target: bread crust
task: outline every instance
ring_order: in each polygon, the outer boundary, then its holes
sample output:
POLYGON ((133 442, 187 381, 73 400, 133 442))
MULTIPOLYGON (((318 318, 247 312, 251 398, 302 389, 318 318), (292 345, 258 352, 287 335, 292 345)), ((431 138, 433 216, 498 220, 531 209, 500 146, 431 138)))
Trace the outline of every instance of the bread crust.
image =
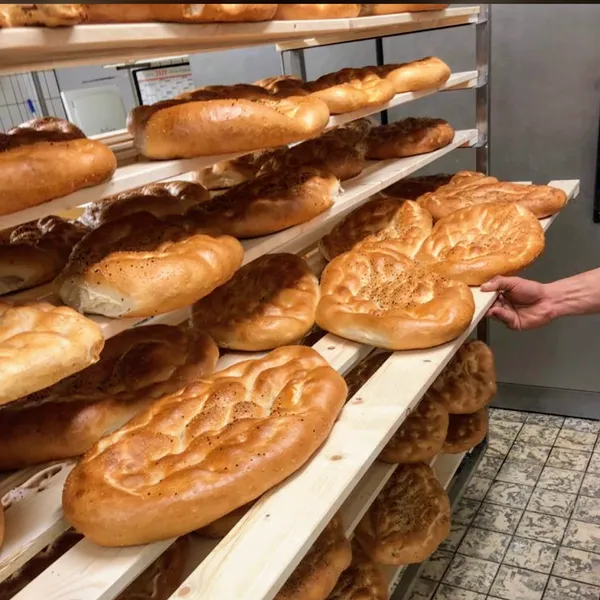
POLYGON ((481 443, 486 437, 488 430, 488 408, 484 408, 472 414, 451 415, 450 420, 447 437, 442 449, 443 453, 450 454, 458 454, 466 452, 481 443))
POLYGON ((413 92, 430 89, 438 88, 448 81, 451 74, 450 68, 445 62, 438 58, 429 56, 418 60, 405 63, 393 64, 388 64, 381 66, 371 67, 377 75, 387 80, 392 84, 395 93, 413 92))
POLYGON ((273 20, 301 20, 324 19, 347 18, 353 18, 359 16, 361 4, 279 4, 273 20))
POLYGON ((545 238, 543 229, 535 215, 519 204, 498 202, 471 206, 452 213, 435 224, 431 233, 418 252, 416 259, 426 267, 442 275, 473 286, 480 285, 497 275, 507 275, 515 273, 529 265, 543 252, 545 245, 545 238))
POLYGON ((5 134, 0 133, 0 215, 11 214, 71 193, 80 189, 97 185, 111 178, 117 166, 116 157, 107 146, 98 141, 89 139, 76 127, 67 121, 53 117, 30 120, 10 130, 5 134))
POLYGON ((0 302, 0 378, 2 385, 0 392, 0 405, 6 404, 50 385, 81 370, 97 361, 104 344, 104 339, 100 327, 95 323, 67 307, 56 307, 44 302, 34 302, 15 305, 0 302))
POLYGON ((474 303, 471 291, 465 284, 441 277, 407 258, 393 247, 372 245, 340 255, 327 265, 321 277, 321 298, 317 310, 316 320, 318 325, 329 332, 354 341, 392 350, 401 350, 433 347, 456 338, 469 326, 474 313, 474 303))
MULTIPOLYGON (((417 200, 426 193, 434 191, 449 182, 454 176, 450 174, 437 174, 432 175, 404 178, 381 191, 378 196, 400 199, 417 200)), ((423 208, 427 209, 424 205, 423 208)))
POLYGON ((38 26, 51 27, 72 26, 82 22, 85 17, 84 5, 80 4, 0 4, 0 28, 9 27, 38 26))
POLYGON ((63 493, 63 508, 68 521, 93 541, 104 546, 127 546, 170 538, 198 529, 253 500, 300 468, 326 439, 344 402, 347 390, 342 377, 313 349, 299 346, 276 349, 261 359, 245 361, 191 384, 181 391, 159 400, 136 416, 125 426, 102 439, 89 450, 69 475, 63 493))
POLYGON ((65 268, 56 280, 59 295, 64 303, 80 311, 114 317, 146 317, 189 306, 230 279, 241 264, 243 257, 243 248, 237 240, 228 236, 214 236, 186 231, 177 219, 159 219, 146 212, 129 215, 115 221, 110 221, 87 235, 74 249, 65 268))
POLYGON ((204 537, 211 539, 219 539, 225 537, 247 513, 255 503, 253 502, 240 507, 211 523, 194 532, 202 537, 204 537))
POLYGON ((360 16, 370 16, 394 14, 408 12, 436 11, 446 9, 450 4, 362 4, 361 9, 360 16))

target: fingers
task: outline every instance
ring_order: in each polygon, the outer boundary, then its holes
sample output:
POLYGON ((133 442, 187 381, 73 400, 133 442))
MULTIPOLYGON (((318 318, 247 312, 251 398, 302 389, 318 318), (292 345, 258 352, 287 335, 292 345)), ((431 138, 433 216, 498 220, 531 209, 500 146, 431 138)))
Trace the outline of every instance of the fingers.
POLYGON ((502 291, 509 291, 514 288, 517 283, 522 280, 521 278, 515 277, 510 277, 496 276, 489 281, 485 283, 481 286, 481 291, 487 292, 502 291))
POLYGON ((520 329, 520 322, 516 313, 508 307, 502 306, 495 304, 487 311, 487 316, 495 318, 503 322, 511 329, 520 329))

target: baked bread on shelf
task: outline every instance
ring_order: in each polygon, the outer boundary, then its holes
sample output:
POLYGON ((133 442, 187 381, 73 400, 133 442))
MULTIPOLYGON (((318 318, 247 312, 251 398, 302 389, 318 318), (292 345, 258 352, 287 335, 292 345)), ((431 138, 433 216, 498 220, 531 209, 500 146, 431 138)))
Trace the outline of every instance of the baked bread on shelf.
POLYGON ((169 325, 148 325, 127 330, 108 339, 97 363, 49 387, 29 395, 0 410, 0 472, 81 455, 104 435, 122 425, 138 412, 166 394, 172 393, 195 380, 213 372, 219 354, 217 346, 207 334, 169 325))
POLYGON ((497 275, 507 275, 515 273, 529 265, 543 252, 545 245, 545 238, 542 226, 533 213, 519 204, 504 202, 497 202, 471 206, 452 213, 436 222, 431 233, 419 250, 416 259, 426 267, 442 275, 472 286, 480 285, 497 275))
POLYGON ((72 26, 82 22, 85 17, 85 5, 79 4, 0 4, 0 28, 7 27, 40 26, 49 27, 72 26))
POLYGON ((135 213, 147 211, 158 217, 162 217, 170 215, 182 215, 190 208, 198 203, 211 199, 208 190, 198 183, 183 181, 171 181, 162 183, 154 183, 118 194, 90 204, 85 209, 79 221, 92 228, 96 228, 104 223, 135 213))
POLYGON ((236 350, 255 351, 271 350, 277 347, 300 342, 311 330, 314 324, 316 308, 319 300, 319 282, 306 262, 300 257, 293 254, 266 254, 242 267, 229 281, 195 304, 192 310, 192 323, 194 327, 211 335, 220 347, 236 350))
POLYGON ((386 79, 392 84, 395 94, 409 92, 415 92, 425 90, 438 88, 447 82, 451 74, 450 67, 443 61, 436 57, 426 57, 421 59, 405 63, 395 64, 387 64, 375 67, 371 67, 377 75, 386 79))
POLYGON ((101 546, 129 546, 170 538, 196 530, 252 501, 302 467, 326 439, 346 399, 347 388, 342 377, 313 349, 300 346, 289 346, 272 351, 263 358, 241 362, 215 374, 196 381, 179 391, 162 398, 130 420, 125 426, 98 441, 83 457, 68 476, 63 493, 63 509, 68 522, 101 546))
POLYGON ((128 116, 127 127, 134 139, 134 144, 143 156, 155 159, 185 158, 251 151, 300 141, 318 135, 327 125, 330 114, 326 104, 317 98, 309 96, 276 97, 260 86, 240 84, 229 86, 211 86, 184 93, 174 99, 134 108, 128 116))
POLYGON ((489 405, 497 392, 496 375, 493 352, 483 341, 473 340, 464 343, 432 385, 431 388, 450 414, 467 414, 474 413, 489 405))
POLYGON ((352 552, 350 543, 345 535, 340 515, 335 515, 325 528, 273 600, 326 600, 334 588, 341 574, 351 564, 352 552))
POLYGON ((371 559, 381 564, 396 565, 416 564, 424 561, 437 550, 438 546, 450 534, 450 503, 447 495, 431 468, 424 463, 408 465, 399 465, 356 528, 355 533, 356 540, 371 559))
POLYGON ((19 304, 10 304, 2 302, 0 306, 0 380, 2 384, 0 391, 0 406, 16 400, 53 384, 97 362, 104 343, 103 333, 97 324, 68 307, 56 307, 44 302, 35 302, 19 304))
POLYGON ((350 340, 392 350, 402 350, 434 347, 458 337, 470 324, 475 308, 472 294, 469 288, 463 283, 442 277, 408 258, 390 245, 381 248, 376 245, 371 245, 339 255, 326 266, 321 278, 321 298, 317 308, 316 323, 325 330, 350 340))
POLYGON ((116 157, 108 147, 99 141, 88 139, 80 129, 68 121, 52 116, 28 121, 10 130, 6 134, 0 133, 0 216, 23 210, 69 194, 78 190, 100 184, 111 178, 117 166, 116 157))
POLYGON ((206 202, 200 203, 188 211, 185 217, 198 228, 234 236, 240 239, 257 237, 281 231, 292 226, 307 222, 330 208, 340 192, 340 181, 332 174, 321 169, 310 166, 302 166, 292 172, 285 171, 268 173, 234 187, 206 202))
POLYGON ((389 357, 392 353, 376 351, 371 354, 357 365, 344 377, 348 388, 348 400, 350 400, 362 387, 378 370, 389 357))
POLYGON ((0 295, 27 289, 52 281, 61 271, 66 263, 73 247, 90 229, 77 221, 66 220, 56 216, 45 216, 33 222, 21 225, 13 229, 0 243, 0 295))
POLYGON ((319 251, 329 261, 343 253, 353 249, 358 250, 367 246, 389 244, 407 257, 412 258, 416 255, 423 242, 431 232, 433 224, 431 216, 414 201, 379 197, 367 202, 353 211, 335 226, 331 232, 323 237, 319 243, 319 251))
POLYGON ((447 436, 442 449, 442 453, 449 454, 457 454, 466 452, 478 445, 485 439, 488 431, 488 411, 486 407, 472 414, 451 415, 450 418, 447 436))
POLYGON ((420 176, 404 178, 381 191, 378 195, 384 197, 388 197, 400 199, 416 200, 428 192, 434 191, 451 180, 455 176, 448 174, 438 174, 434 175, 420 176))
POLYGON ((189 306, 230 279, 243 261, 243 248, 237 240, 225 235, 212 236, 186 230, 182 218, 174 217, 158 218, 147 212, 128 215, 115 221, 110 221, 89 233, 74 249, 64 270, 56 279, 57 290, 63 302, 81 312, 99 314, 110 317, 147 317, 189 306))
POLYGON ((373 128, 366 139, 367 147, 366 158, 375 160, 379 160, 408 157, 427 153, 445 147, 453 141, 455 133, 449 123, 442 119, 422 117, 409 117, 390 124, 373 128))
POLYGON ((273 20, 302 20, 323 19, 346 18, 353 18, 359 16, 361 4, 279 4, 273 20))
POLYGON ((448 7, 450 4, 426 4, 422 3, 420 4, 362 4, 361 9, 360 16, 369 16, 395 14, 399 13, 410 12, 433 11, 442 10, 448 7))
POLYGON ((428 462, 440 453, 448 432, 449 416, 447 410, 435 393, 428 392, 421 400, 415 410, 409 414, 384 448, 378 458, 384 462, 406 464, 422 462, 428 462))

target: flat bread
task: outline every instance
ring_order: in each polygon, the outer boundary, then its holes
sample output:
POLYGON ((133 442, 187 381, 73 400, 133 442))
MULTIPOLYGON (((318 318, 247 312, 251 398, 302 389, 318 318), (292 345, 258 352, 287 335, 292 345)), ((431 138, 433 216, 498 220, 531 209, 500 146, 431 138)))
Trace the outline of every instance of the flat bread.
POLYGON ((415 410, 406 418, 379 455, 379 459, 388 463, 400 463, 405 464, 423 462, 428 462, 440 453, 448 432, 449 416, 447 410, 435 393, 428 392, 421 400, 415 410))
POLYGON ((438 88, 444 84, 449 78, 451 74, 450 67, 443 61, 436 57, 427 57, 422 59, 406 63, 396 64, 388 64, 376 67, 373 67, 377 75, 385 78, 392 83, 395 93, 415 92, 425 90, 438 88))
POLYGON ((55 27, 72 26, 81 23, 85 17, 85 5, 81 4, 0 4, 0 28, 7 27, 39 26, 46 27, 55 27))
POLYGON ((424 561, 437 550, 438 546, 450 534, 450 503, 447 495, 430 467, 422 463, 398 466, 357 527, 355 533, 356 540, 371 559, 381 564, 398 565, 416 564, 424 561))
POLYGON ((374 352, 356 366, 345 376, 345 380, 348 387, 348 400, 350 400, 377 371, 392 354, 388 352, 374 352))
POLYGON ((450 414, 468 414, 476 412, 489 405, 497 391, 496 374, 493 352, 483 341, 474 340, 464 343, 430 388, 435 391, 438 397, 450 414))
POLYGON ((391 350, 401 350, 433 347, 456 338, 469 326, 474 313, 473 295, 465 284, 439 276, 411 260, 394 248, 386 246, 382 248, 372 245, 340 255, 329 263, 322 274, 321 283, 321 298, 317 310, 316 320, 318 325, 327 331, 351 340, 391 350))
POLYGON ((351 545, 345 535, 341 518, 337 514, 325 528, 273 600, 326 600, 333 589, 341 573, 350 565, 352 556, 351 545))
POLYGON ((364 247, 375 244, 388 243, 407 257, 412 258, 416 255, 422 244, 431 232, 433 224, 428 212, 420 208, 418 204, 409 200, 404 201, 391 198, 374 198, 356 209, 336 225, 332 231, 319 241, 319 251, 329 261, 343 253, 353 249, 359 250, 364 247))
POLYGON ((241 268, 232 279, 195 304, 192 310, 192 322, 194 327, 211 335, 221 348, 251 351, 269 350, 281 346, 300 342, 311 330, 314 324, 316 308, 319 300, 319 283, 309 266, 301 257, 291 254, 266 254, 241 268))
POLYGON ((446 146, 453 141, 455 132, 448 122, 440 118, 410 117, 387 125, 382 125, 373 129, 367 137, 367 151, 366 155, 367 159, 379 160, 408 157, 428 153, 446 146))
POLYGON ((277 11, 273 19, 276 20, 304 20, 321 19, 348 18, 359 17, 361 4, 279 4, 277 11))
POLYGON ((485 408, 472 414, 451 415, 450 420, 447 437, 441 452, 448 454, 457 454, 469 451, 484 440, 488 431, 488 410, 485 408))
POLYGON ((533 213, 519 204, 511 203, 488 203, 461 209, 436 222, 430 235, 422 245, 416 257, 419 262, 428 268, 442 275, 473 286, 481 285, 495 276, 513 274, 528 266, 544 251, 545 239, 543 228, 533 213))

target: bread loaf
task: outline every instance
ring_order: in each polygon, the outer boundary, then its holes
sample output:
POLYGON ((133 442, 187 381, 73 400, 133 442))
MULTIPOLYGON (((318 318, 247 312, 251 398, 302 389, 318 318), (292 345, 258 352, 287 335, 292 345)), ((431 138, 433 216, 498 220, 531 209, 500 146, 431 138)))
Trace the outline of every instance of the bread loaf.
POLYGON ((346 568, 350 565, 352 554, 350 543, 345 536, 341 518, 337 514, 325 528, 276 596, 274 600, 326 600, 334 588, 339 577, 346 568))
POLYGON ((421 176, 405 178, 386 188, 380 194, 381 196, 402 199, 416 200, 426 193, 434 191, 451 180, 455 176, 448 174, 437 174, 435 175, 421 176))
POLYGON ((376 67, 372 67, 377 75, 386 79, 392 84, 395 93, 414 92, 425 90, 438 88, 448 81, 451 74, 450 67, 440 59, 436 57, 427 57, 422 59, 406 63, 396 64, 388 64, 376 67))
POLYGON ((359 250, 363 247, 388 243, 407 257, 413 258, 432 229, 432 217, 416 203, 409 200, 404 201, 391 198, 376 198, 357 208, 335 226, 332 231, 319 241, 319 250, 327 260, 331 260, 337 256, 353 249, 359 250))
POLYGON ((430 152, 446 146, 453 141, 455 133, 453 128, 443 119, 419 117, 419 118, 410 117, 388 125, 384 125, 374 128, 367 137, 367 158, 377 160, 407 157, 430 152))
POLYGON ((329 332, 354 341, 392 350, 401 350, 433 347, 458 337, 469 325, 474 313, 474 302, 471 292, 465 284, 441 277, 407 258, 402 253, 390 246, 379 248, 376 244, 340 255, 327 265, 321 277, 321 297, 317 310, 316 320, 318 325, 329 332))
POLYGON ((0 470, 10 470, 81 455, 104 435, 127 422, 132 416, 158 399, 213 371, 218 357, 218 348, 206 334, 166 325, 149 325, 128 330, 108 340, 96 364, 0 410, 0 470))
POLYGON ((333 138, 343 143, 353 146, 360 146, 365 139, 367 135, 377 123, 369 117, 364 117, 335 127, 326 131, 321 137, 329 138, 333 138))
POLYGON ((163 183, 154 183, 119 194, 88 205, 79 220, 90 227, 95 228, 107 222, 135 213, 147 211, 158 217, 173 215, 180 215, 196 204, 208 200, 210 196, 207 190, 199 183, 183 181, 172 181, 163 183))
POLYGON ((375 352, 357 365, 345 376, 345 380, 348 387, 348 400, 350 400, 377 371, 389 357, 391 354, 388 352, 375 352))
POLYGON ((67 307, 56 307, 44 302, 34 302, 18 305, 14 304, 0 303, 0 378, 2 385, 0 392, 0 405, 8 403, 53 384, 81 370, 97 361, 104 344, 103 333, 97 324, 67 307))
POLYGON ((66 263, 73 247, 89 230, 85 225, 72 221, 68 221, 56 216, 46 216, 36 221, 19 226, 13 229, 6 241, 0 242, 0 295, 26 289, 49 282, 58 275, 66 263))
POLYGON ((116 158, 110 149, 99 141, 88 139, 77 127, 65 120, 52 117, 46 117, 29 121, 10 130, 5 134, 0 133, 0 215, 13 213, 71 193, 83 188, 97 185, 109 179, 113 174, 117 165, 116 158))
POLYGON ((58 292, 64 303, 82 312, 100 314, 111 317, 145 317, 167 312, 190 305, 230 279, 242 262, 243 248, 237 240, 228 236, 215 236, 192 233, 169 218, 159 219, 145 212, 130 215, 107 223, 90 233, 75 247, 65 268, 56 280, 58 292))
POLYGON ((482 442, 486 437, 488 430, 488 412, 486 407, 472 414, 451 415, 449 424, 448 433, 441 452, 448 454, 459 454, 470 450, 482 442))
POLYGON ((242 267, 231 280, 195 304, 192 311, 192 324, 200 331, 205 331, 212 336, 220 347, 238 350, 259 351, 299 342, 309 333, 314 324, 316 308, 319 300, 319 282, 304 260, 294 254, 267 254, 242 267))
POLYGON ((369 16, 395 14, 399 13, 410 12, 433 11, 442 10, 449 6, 449 4, 425 4, 362 4, 361 9, 360 16, 369 16))
POLYGON ((252 501, 300 468, 326 439, 344 402, 347 390, 342 377, 313 349, 299 346, 290 346, 273 351, 263 358, 241 362, 215 374, 196 381, 181 391, 162 398, 136 416, 125 426, 96 443, 69 474, 63 493, 64 513, 69 522, 93 541, 104 546, 129 546, 174 537, 200 528, 252 501))
POLYGON ((281 75, 264 78, 255 82, 254 85, 260 86, 276 96, 286 97, 287 96, 305 96, 311 94, 306 88, 306 82, 298 76, 292 75, 281 75))
POLYGON ((380 564, 399 565, 414 564, 422 562, 430 556, 450 533, 450 503, 446 493, 429 466, 420 463, 412 465, 400 465, 393 474, 356 528, 355 538, 370 558, 380 564))
POLYGON ((80 4, 0 4, 0 28, 7 27, 40 26, 49 27, 70 26, 78 24, 84 19, 85 15, 84 5, 80 4))
POLYGON ((319 19, 350 18, 357 17, 360 12, 360 4, 279 4, 273 20, 304 20, 319 19))
POLYGON ((485 407, 491 402, 497 391, 496 375, 493 352, 483 341, 474 340, 464 343, 435 381, 431 387, 450 414, 467 414, 474 413, 485 407))
POLYGON ((318 135, 328 125, 329 111, 325 103, 311 96, 278 98, 259 86, 238 85, 234 86, 215 86, 186 93, 174 99, 136 108, 129 114, 127 126, 134 139, 135 146, 145 157, 157 159, 181 158, 251 151, 295 142, 318 135))
POLYGON ((255 502, 250 503, 240 507, 211 523, 203 527, 196 532, 199 535, 211 539, 219 539, 225 537, 247 513, 255 502))
POLYGON ((442 275, 474 286, 482 284, 497 275, 507 275, 517 272, 532 263, 544 251, 545 241, 543 228, 533 213, 519 204, 509 203, 488 203, 461 209, 437 221, 430 235, 423 244, 416 257, 418 261, 428 268, 442 275))
POLYGON ((331 207, 340 190, 339 180, 335 176, 320 169, 309 166, 301 166, 294 172, 278 172, 268 173, 230 189, 223 194, 212 198, 211 201, 198 204, 186 213, 186 217, 198 227, 234 236, 240 239, 257 237, 277 232, 311 220, 331 207))

